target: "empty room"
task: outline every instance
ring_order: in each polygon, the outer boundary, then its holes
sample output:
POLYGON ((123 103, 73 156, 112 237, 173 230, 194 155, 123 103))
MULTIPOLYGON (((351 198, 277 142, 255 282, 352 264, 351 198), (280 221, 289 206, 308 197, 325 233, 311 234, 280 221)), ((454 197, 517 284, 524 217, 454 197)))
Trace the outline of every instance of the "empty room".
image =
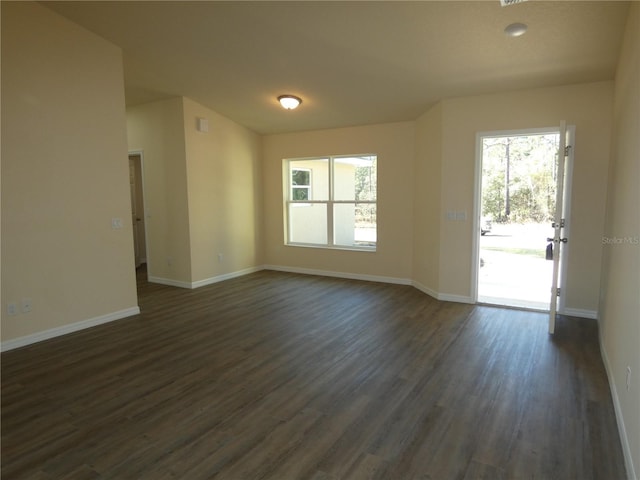
POLYGON ((1 479, 9 479, 487 479, 639 479, 640 461, 640 7, 639 1, 159 1, 1 1, 1 479))

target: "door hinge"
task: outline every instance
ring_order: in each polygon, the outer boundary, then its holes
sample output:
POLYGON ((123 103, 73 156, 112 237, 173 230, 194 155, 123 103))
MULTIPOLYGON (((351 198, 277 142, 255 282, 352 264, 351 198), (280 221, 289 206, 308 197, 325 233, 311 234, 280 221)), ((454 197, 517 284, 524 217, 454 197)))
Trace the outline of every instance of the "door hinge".
POLYGON ((556 288, 556 296, 559 297, 560 297, 561 293, 561 288, 556 288))
POLYGON ((569 156, 570 152, 570 151, 572 147, 571 145, 566 145, 564 151, 564 156, 569 156))

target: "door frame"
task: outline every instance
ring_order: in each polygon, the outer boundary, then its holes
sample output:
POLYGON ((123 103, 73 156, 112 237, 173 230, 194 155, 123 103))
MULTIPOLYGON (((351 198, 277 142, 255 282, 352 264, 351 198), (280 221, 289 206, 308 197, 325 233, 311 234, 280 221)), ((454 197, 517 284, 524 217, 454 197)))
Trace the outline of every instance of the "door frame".
MULTIPOLYGON (((140 160, 141 182, 142 187, 143 209, 142 213, 144 220, 143 224, 144 226, 145 262, 147 266, 147 274, 150 270, 150 257, 148 227, 147 223, 150 216, 148 213, 147 200, 145 182, 145 169, 144 154, 143 150, 128 150, 128 159, 132 156, 138 156, 140 160)), ((135 265, 135 258, 134 260, 134 267, 135 265)), ((132 236, 133 238, 133 231, 132 236)))
MULTIPOLYGON (((482 160, 483 154, 482 139, 488 137, 500 137, 534 135, 555 133, 560 134, 560 123, 558 126, 538 128, 486 131, 476 133, 476 145, 474 177, 474 194, 472 234, 472 253, 471 286, 470 290, 473 303, 478 303, 478 286, 480 254, 480 244, 482 177, 482 160)), ((575 125, 567 125, 566 129, 571 143, 568 162, 565 172, 565 191, 564 191, 566 214, 564 233, 570 239, 570 228, 572 177, 575 146, 575 125)), ((561 265, 558 287, 565 291, 567 276, 567 261, 569 257, 570 240, 560 249, 561 253, 560 261, 561 265)), ((561 295, 558 304, 558 312, 562 314, 565 310, 565 301, 566 295, 561 295)))

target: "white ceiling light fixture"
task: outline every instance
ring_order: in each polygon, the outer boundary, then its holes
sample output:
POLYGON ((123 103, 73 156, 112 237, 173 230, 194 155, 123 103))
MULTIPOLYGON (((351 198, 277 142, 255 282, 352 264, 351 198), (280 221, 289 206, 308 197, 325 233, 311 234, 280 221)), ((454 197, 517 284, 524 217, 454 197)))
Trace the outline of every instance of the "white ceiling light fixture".
POLYGON ((293 95, 287 95, 282 95, 278 97, 278 100, 282 106, 284 108, 288 110, 292 110, 298 107, 302 102, 300 98, 293 95))
POLYGON ((522 23, 513 23, 509 25, 504 29, 505 34, 510 37, 518 37, 523 35, 526 33, 528 26, 522 23))

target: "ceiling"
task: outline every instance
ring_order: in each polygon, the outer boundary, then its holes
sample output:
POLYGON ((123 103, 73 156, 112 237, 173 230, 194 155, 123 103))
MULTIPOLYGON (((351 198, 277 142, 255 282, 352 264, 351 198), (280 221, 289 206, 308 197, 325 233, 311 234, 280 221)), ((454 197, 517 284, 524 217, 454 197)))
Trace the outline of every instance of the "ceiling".
POLYGON ((46 6, 123 48, 126 102, 128 106, 177 95, 187 97, 259 133, 266 134, 412 120, 443 98, 613 79, 629 4, 615 1, 530 1, 501 8, 499 1, 344 1, 224 2, 210 1, 42 2, 46 6), (275 98, 284 92, 302 97, 304 103, 295 111, 284 111, 275 98), (523 37, 509 38, 502 31, 512 22, 526 23, 530 28, 523 37))

